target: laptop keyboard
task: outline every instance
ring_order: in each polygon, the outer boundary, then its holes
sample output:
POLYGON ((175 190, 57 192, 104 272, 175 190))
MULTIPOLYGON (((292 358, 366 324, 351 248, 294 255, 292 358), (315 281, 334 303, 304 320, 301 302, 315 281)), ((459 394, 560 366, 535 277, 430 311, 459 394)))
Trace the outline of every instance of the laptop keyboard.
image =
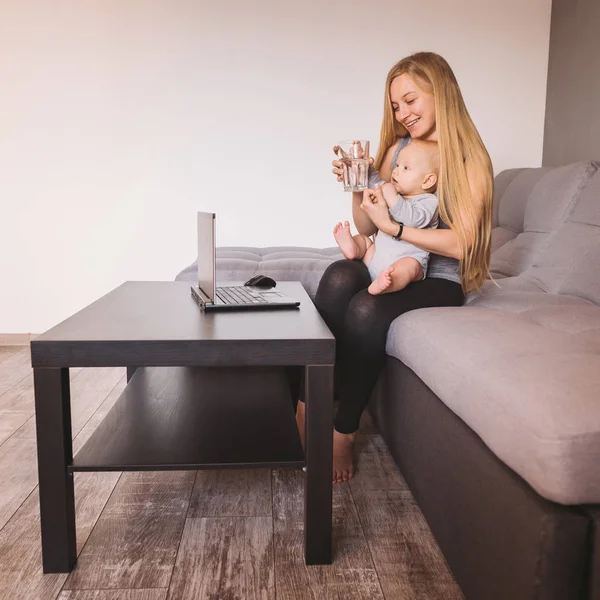
POLYGON ((233 286, 229 287, 220 287, 216 288, 216 295, 221 303, 231 305, 256 304, 267 304, 268 302, 256 293, 252 294, 244 286, 233 286))

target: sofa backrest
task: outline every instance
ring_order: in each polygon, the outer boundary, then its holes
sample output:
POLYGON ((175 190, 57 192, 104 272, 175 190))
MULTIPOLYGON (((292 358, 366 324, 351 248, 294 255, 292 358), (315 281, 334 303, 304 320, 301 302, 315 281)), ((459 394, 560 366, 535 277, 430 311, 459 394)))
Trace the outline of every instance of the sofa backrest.
POLYGON ((495 179, 495 188, 491 271, 495 278, 521 277, 547 292, 575 295, 600 304, 600 162, 582 161, 557 168, 513 169, 500 173, 495 179))

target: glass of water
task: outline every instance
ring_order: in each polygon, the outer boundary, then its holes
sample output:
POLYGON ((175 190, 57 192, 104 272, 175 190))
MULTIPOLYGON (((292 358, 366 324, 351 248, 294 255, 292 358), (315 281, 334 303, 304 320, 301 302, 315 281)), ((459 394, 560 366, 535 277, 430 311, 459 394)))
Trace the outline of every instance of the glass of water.
POLYGON ((362 191, 368 187, 368 179, 369 157, 370 145, 368 140, 358 140, 346 140, 338 142, 338 156, 342 163, 343 179, 344 191, 357 192, 362 191))

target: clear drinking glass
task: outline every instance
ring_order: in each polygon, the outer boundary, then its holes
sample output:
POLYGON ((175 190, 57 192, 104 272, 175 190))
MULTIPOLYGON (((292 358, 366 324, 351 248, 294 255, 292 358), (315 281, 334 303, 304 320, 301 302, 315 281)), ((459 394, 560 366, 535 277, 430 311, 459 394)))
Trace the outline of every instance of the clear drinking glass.
POLYGON ((338 142, 338 156, 342 163, 344 191, 357 192, 362 191, 368 187, 368 164, 370 145, 369 140, 346 140, 338 142))

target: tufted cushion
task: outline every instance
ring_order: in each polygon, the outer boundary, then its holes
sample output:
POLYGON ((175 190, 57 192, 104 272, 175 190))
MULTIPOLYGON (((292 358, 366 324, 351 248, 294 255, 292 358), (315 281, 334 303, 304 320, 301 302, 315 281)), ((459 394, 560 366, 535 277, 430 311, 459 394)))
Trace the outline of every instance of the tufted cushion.
MULTIPOLYGON (((582 188, 577 200, 564 221, 553 235, 549 237, 544 251, 524 274, 524 277, 531 280, 544 289, 552 293, 576 295, 600 304, 600 172, 582 188)), ((597 170, 599 163, 592 164, 597 170)))
POLYGON ((551 236, 562 224, 578 200, 581 193, 597 170, 597 163, 583 161, 553 169, 523 169, 512 177, 511 181, 503 188, 496 190, 495 203, 497 225, 494 235, 495 240, 503 239, 503 244, 494 243, 491 270, 495 276, 513 276, 525 272, 542 255, 551 236))
MULTIPOLYGON (((243 247, 223 247, 217 249, 216 265, 218 282, 235 281, 243 281, 258 273, 269 275, 277 281, 286 281, 293 280, 301 282, 309 295, 314 298, 321 276, 329 264, 343 257, 338 247, 319 249, 315 248, 281 247, 251 248, 243 247)), ((176 276, 176 281, 197 281, 197 263, 195 262, 176 276)))

